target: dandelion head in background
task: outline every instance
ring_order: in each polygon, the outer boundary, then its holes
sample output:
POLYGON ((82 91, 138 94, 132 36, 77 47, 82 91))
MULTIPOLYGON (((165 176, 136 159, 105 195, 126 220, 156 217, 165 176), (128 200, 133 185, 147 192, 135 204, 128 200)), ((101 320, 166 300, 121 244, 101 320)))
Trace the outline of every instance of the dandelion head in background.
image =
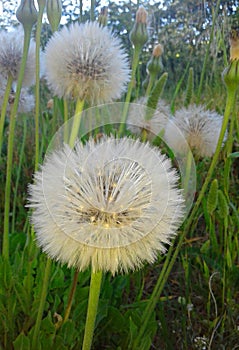
POLYGON ((145 131, 151 133, 155 136, 161 132, 165 127, 170 117, 170 109, 165 100, 159 99, 156 110, 155 111, 150 119, 146 119, 147 113, 150 109, 146 107, 147 101, 147 97, 142 97, 133 104, 130 105, 129 112, 127 120, 127 126, 129 130, 133 133, 138 135, 145 131), (142 105, 141 109, 137 106, 142 105))
MULTIPOLYGON (((27 89, 23 88, 21 90, 19 102, 18 107, 18 112, 21 113, 28 113, 34 110, 35 106, 35 98, 33 94, 29 93, 27 89)), ((11 112, 10 111, 15 99, 15 92, 13 89, 9 96, 8 101, 7 112, 11 112)), ((5 90, 0 87, 0 111, 3 102, 5 90)))
MULTIPOLYGON (((4 80, 11 76, 12 76, 13 81, 17 81, 18 79, 23 52, 24 38, 24 33, 22 29, 18 29, 10 32, 0 31, 0 74, 4 80)), ((35 43, 31 39, 29 48, 28 55, 24 77, 23 82, 23 86, 30 86, 34 84, 35 80, 35 43)))
POLYGON ((81 23, 83 24, 75 23, 68 27, 64 27, 61 31, 55 33, 48 43, 45 52, 45 72, 48 83, 54 94, 60 97, 68 97, 86 101, 92 105, 108 102, 121 97, 129 78, 129 66, 125 52, 121 47, 119 39, 112 35, 111 31, 106 27, 102 27, 96 22, 81 23))
POLYGON ((184 137, 192 151, 199 157, 212 157, 215 152, 222 124, 223 117, 214 111, 206 110, 205 106, 201 105, 191 105, 186 108, 183 108, 175 112, 175 117, 172 118, 172 122, 168 123, 165 130, 165 141, 176 150, 184 152, 185 144, 184 137), (183 138, 175 131, 175 126, 179 129, 183 136, 183 138))
POLYGON ((184 202, 181 192, 177 187, 178 183, 178 174, 171 166, 171 161, 158 150, 147 143, 143 143, 128 138, 116 139, 112 137, 104 137, 96 143, 92 138, 84 145, 78 142, 73 149, 66 145, 59 150, 51 153, 45 161, 40 171, 35 174, 35 182, 29 186, 29 206, 33 209, 31 219, 36 231, 36 238, 40 247, 52 258, 82 270, 91 267, 93 272, 100 271, 110 271, 113 275, 117 272, 127 272, 141 267, 144 262, 153 263, 159 254, 166 251, 165 244, 169 244, 182 220, 184 209, 184 202))

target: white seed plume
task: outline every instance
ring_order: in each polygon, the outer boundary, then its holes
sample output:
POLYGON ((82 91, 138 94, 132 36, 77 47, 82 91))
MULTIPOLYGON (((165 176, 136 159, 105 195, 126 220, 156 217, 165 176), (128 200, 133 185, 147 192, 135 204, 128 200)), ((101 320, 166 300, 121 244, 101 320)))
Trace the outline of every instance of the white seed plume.
POLYGON ((163 99, 159 99, 156 110, 153 114, 152 118, 148 120, 146 118, 147 110, 148 110, 146 106, 147 102, 147 97, 142 97, 133 104, 130 105, 129 113, 127 121, 127 126, 130 131, 135 134, 140 135, 145 129, 148 133, 152 133, 155 136, 161 132, 165 128, 168 121, 170 117, 170 108, 163 99), (137 106, 142 105, 141 109, 137 106))
POLYGON ((167 125, 165 131, 165 139, 168 144, 179 152, 185 152, 185 146, 186 148, 185 140, 196 155, 200 157, 211 157, 215 152, 223 120, 223 117, 214 111, 206 110, 205 106, 199 105, 191 105, 176 111, 175 116, 167 125), (181 135, 175 130, 175 126, 181 131, 182 135, 181 135))
POLYGON ((54 94, 60 97, 67 97, 84 100, 93 105, 112 101, 114 99, 120 98, 125 86, 129 79, 129 65, 125 53, 121 47, 119 39, 113 36, 107 27, 102 27, 96 22, 88 22, 83 24, 75 23, 68 27, 64 27, 61 31, 54 34, 47 45, 45 53, 45 72, 48 83, 54 94))
MULTIPOLYGON (((10 32, 0 31, 0 75, 4 78, 2 79, 7 79, 10 74, 14 80, 12 81, 17 81, 18 79, 22 57, 23 52, 24 36, 23 31, 18 29, 10 32)), ((35 42, 31 39, 29 48, 27 61, 25 71, 23 82, 23 86, 28 87, 34 84, 35 80, 35 42)))
POLYGON ((171 166, 171 162, 157 149, 150 146, 128 138, 118 139, 111 137, 103 137, 99 142, 89 141, 83 146, 79 141, 73 150, 66 145, 61 150, 53 152, 45 161, 40 171, 35 174, 35 183, 30 186, 29 206, 34 208, 31 219, 35 228, 37 242, 50 257, 70 266, 74 266, 81 270, 91 267, 93 271, 111 271, 112 275, 118 272, 125 272, 141 267, 144 262, 154 263, 159 252, 166 252, 165 244, 169 244, 181 221, 184 208, 181 191, 177 189, 177 173, 171 166))

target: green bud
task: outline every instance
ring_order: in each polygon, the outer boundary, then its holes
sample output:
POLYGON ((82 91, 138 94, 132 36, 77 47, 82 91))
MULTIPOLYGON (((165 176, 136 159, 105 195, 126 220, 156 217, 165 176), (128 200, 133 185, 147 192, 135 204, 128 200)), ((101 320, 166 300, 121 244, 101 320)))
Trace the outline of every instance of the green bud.
POLYGON ((229 66, 225 68, 222 74, 223 79, 227 89, 234 90, 238 89, 239 79, 239 34, 238 30, 232 29, 229 36, 230 50, 230 62, 229 66))
POLYGON ((34 4, 34 0, 21 0, 21 2, 16 12, 16 16, 18 20, 23 26, 25 29, 25 27, 29 27, 32 28, 32 27, 37 21, 38 12, 37 11, 34 4))
POLYGON ((50 24, 53 32, 57 31, 59 26, 62 14, 62 1, 60 0, 47 0, 47 8, 46 6, 47 13, 47 17, 50 24))
POLYGON ((137 10, 136 15, 136 20, 132 29, 129 36, 131 42, 134 47, 142 48, 141 47, 146 43, 148 39, 147 22, 147 11, 143 8, 145 7, 141 7, 137 10))
POLYGON ((223 79, 225 84, 228 89, 232 89, 234 90, 238 88, 239 84, 239 60, 237 59, 232 61, 231 61, 228 67, 225 68, 222 74, 223 79))
POLYGON ((109 7, 105 6, 101 8, 101 11, 98 18, 98 21, 100 25, 105 26, 107 25, 108 9, 108 8, 109 7))

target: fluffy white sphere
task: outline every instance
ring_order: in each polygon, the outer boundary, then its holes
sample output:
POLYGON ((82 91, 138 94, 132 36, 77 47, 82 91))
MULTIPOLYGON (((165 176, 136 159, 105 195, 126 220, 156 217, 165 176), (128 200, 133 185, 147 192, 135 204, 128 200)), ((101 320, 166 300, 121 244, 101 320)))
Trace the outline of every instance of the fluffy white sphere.
POLYGON ((129 66, 126 55, 121 47, 119 39, 112 35, 111 31, 106 27, 102 27, 96 22, 81 23, 83 24, 76 23, 64 28, 59 32, 55 33, 48 43, 45 52, 45 72, 48 83, 54 94, 60 97, 70 97, 76 99, 85 100, 92 105, 108 102, 121 97, 129 78, 129 66))
POLYGON ((114 274, 119 271, 124 272, 141 267, 144 262, 154 262, 159 252, 165 252, 165 246, 176 233, 176 229, 181 221, 184 208, 181 191, 177 189, 177 173, 171 166, 171 162, 156 148, 144 143, 127 138, 119 139, 103 137, 98 143, 91 139, 84 145, 78 142, 74 149, 70 149, 66 144, 63 149, 53 152, 45 161, 40 171, 35 174, 35 183, 30 186, 30 207, 34 209, 31 219, 35 227, 37 242, 50 257, 82 270, 91 267, 93 271, 110 271, 114 274))

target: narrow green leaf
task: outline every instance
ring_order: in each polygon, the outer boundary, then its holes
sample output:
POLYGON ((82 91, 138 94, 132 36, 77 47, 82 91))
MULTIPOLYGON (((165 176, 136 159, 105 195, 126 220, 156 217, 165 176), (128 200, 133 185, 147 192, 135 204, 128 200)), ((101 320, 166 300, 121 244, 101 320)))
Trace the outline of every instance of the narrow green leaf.
POLYGON ((214 179, 211 184, 208 195, 207 202, 207 209, 211 216, 215 210, 217 206, 218 200, 218 183, 217 179, 214 179))
POLYGON ((190 104, 192 99, 194 87, 194 72, 192 66, 189 70, 188 80, 187 82, 186 95, 184 105, 186 107, 190 104))
POLYGON ((168 73, 164 72, 166 73, 163 73, 159 80, 157 81, 155 86, 152 91, 149 97, 147 102, 147 106, 149 109, 147 112, 146 118, 144 118, 148 120, 151 119, 156 108, 158 103, 159 98, 162 93, 168 77, 168 73))
POLYGON ((227 200, 224 194, 221 190, 218 190, 218 213, 220 218, 226 218, 228 216, 229 212, 229 210, 227 200))

